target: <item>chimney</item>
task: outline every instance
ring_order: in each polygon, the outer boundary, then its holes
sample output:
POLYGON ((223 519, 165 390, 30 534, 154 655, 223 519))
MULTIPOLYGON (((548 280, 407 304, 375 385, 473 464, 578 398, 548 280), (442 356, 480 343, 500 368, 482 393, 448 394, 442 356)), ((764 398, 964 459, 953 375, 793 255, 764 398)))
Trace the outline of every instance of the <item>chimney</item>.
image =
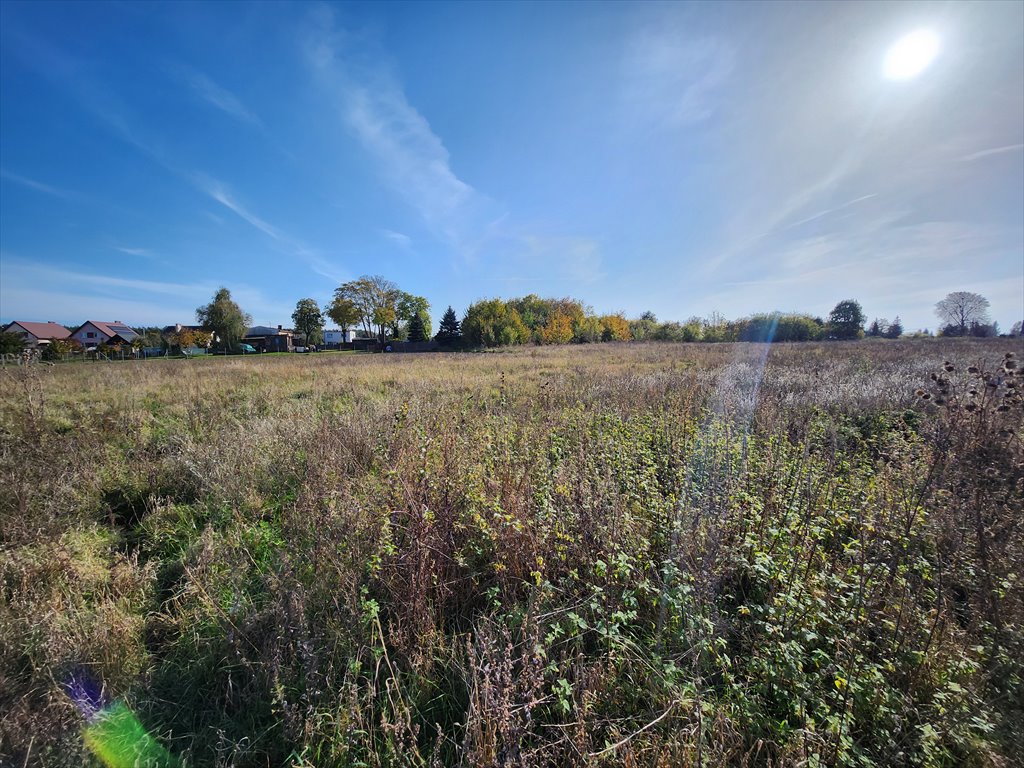
POLYGON ((284 330, 283 329, 283 328, 281 324, 280 323, 277 327, 278 331, 284 330))

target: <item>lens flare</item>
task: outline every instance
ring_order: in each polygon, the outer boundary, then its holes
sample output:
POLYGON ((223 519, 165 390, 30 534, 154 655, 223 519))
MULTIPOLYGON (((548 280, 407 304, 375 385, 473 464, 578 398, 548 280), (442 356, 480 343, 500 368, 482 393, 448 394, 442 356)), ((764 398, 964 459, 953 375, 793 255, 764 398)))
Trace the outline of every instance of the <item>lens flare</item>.
POLYGON ((102 687, 86 673, 78 672, 63 687, 86 721, 83 736, 84 742, 106 768, 177 768, 182 764, 152 736, 148 733, 128 706, 122 701, 109 702, 103 694, 102 687))

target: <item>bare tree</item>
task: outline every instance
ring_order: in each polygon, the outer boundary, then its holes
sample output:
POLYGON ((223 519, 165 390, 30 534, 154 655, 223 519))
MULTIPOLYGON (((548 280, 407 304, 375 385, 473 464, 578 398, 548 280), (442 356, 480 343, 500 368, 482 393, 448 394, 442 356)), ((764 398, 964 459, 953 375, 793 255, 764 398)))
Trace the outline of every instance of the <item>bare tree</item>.
POLYGON ((974 324, 985 324, 989 323, 988 309, 989 301, 979 294, 965 291, 952 292, 944 299, 936 304, 936 314, 947 327, 955 331, 956 335, 963 336, 967 335, 969 328, 974 324))

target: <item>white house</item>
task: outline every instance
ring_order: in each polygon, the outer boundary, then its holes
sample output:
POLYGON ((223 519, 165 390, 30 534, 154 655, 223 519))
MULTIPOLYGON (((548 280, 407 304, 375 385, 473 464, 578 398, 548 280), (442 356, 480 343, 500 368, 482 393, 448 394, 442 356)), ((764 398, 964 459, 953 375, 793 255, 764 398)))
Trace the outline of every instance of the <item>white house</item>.
POLYGON ((97 321, 87 321, 71 333, 71 337, 87 348, 94 347, 99 344, 121 343, 130 344, 140 335, 120 321, 107 322, 97 321))
POLYGON ((323 333, 324 339, 324 343, 328 345, 333 344, 338 344, 351 342, 355 337, 356 331, 352 329, 345 331, 334 329, 332 330, 325 330, 323 333))

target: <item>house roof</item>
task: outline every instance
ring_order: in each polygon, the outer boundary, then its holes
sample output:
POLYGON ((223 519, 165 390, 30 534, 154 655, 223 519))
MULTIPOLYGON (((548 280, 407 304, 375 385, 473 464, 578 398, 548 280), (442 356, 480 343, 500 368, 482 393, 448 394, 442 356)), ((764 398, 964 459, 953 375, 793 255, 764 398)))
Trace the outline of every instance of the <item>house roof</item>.
POLYGON ((276 327, 262 326, 255 326, 248 329, 245 335, 247 337, 281 335, 293 335, 293 332, 289 329, 281 329, 276 327))
POLYGON ((40 322, 14 321, 5 327, 5 331, 15 324, 23 329, 38 339, 62 339, 67 338, 72 334, 65 327, 53 322, 40 322))
POLYGON ((131 341, 140 335, 136 331, 119 321, 106 322, 100 321, 87 320, 76 332, 87 324, 91 324, 103 333, 109 337, 119 336, 126 341, 131 341))

